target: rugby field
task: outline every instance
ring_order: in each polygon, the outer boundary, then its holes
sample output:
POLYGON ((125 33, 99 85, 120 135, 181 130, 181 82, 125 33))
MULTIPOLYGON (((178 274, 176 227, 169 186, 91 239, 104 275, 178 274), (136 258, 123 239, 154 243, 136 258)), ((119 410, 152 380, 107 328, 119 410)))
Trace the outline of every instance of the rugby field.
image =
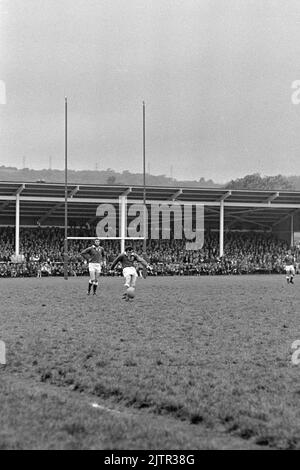
POLYGON ((164 277, 138 279, 136 299, 132 302, 122 301, 123 283, 122 278, 102 278, 97 297, 86 297, 87 278, 70 278, 67 282, 60 278, 22 279, 1 279, 0 340, 5 341, 7 350, 7 365, 0 365, 0 449, 211 449, 300 448, 300 366, 292 363, 292 343, 300 338, 300 278, 296 277, 294 286, 286 285, 284 276, 258 276, 164 277))

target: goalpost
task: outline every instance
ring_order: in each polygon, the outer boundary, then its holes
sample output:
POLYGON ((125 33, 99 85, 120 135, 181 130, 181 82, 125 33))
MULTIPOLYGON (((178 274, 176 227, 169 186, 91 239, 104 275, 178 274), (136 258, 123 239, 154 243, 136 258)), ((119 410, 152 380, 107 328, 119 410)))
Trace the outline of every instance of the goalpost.
POLYGON ((68 182, 68 169, 67 146, 67 97, 65 97, 65 203, 64 226, 64 279, 67 280, 68 278, 68 186, 67 188, 68 182))
POLYGON ((125 241, 128 240, 138 240, 142 241, 146 238, 144 237, 98 237, 97 235, 93 237, 79 237, 73 236, 67 237, 67 240, 96 240, 94 239, 103 240, 120 240, 121 244, 120 249, 121 252, 124 252, 125 248, 125 241))
POLYGON ((122 246, 122 240, 123 242, 126 240, 143 240, 146 238, 144 237, 98 237, 97 235, 93 237, 76 237, 70 236, 72 237, 67 237, 68 240, 93 240, 97 239, 102 240, 121 240, 121 251, 124 251, 124 246, 122 246))
MULTIPOLYGON (((68 110, 67 97, 65 97, 65 109, 64 116, 65 114, 64 124, 65 158, 65 194, 64 229, 64 279, 68 280, 68 240, 92 240, 97 238, 103 240, 121 240, 121 252, 123 252, 125 247, 125 240, 143 240, 143 256, 146 257, 147 240, 147 236, 139 237, 126 237, 125 235, 126 231, 125 222, 126 217, 124 211, 125 211, 126 197, 123 199, 121 221, 121 237, 69 237, 68 234, 68 133, 67 118, 68 110)), ((143 175, 143 195, 144 217, 143 233, 146 235, 147 226, 146 215, 146 156, 145 158, 146 148, 145 144, 146 138, 146 122, 145 103, 143 100, 143 175)))

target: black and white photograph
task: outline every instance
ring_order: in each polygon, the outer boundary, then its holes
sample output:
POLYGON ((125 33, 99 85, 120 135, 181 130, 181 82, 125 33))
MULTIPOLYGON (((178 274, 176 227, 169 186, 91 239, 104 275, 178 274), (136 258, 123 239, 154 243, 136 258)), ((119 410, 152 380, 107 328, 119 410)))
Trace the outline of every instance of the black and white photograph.
POLYGON ((0 450, 100 450, 99 464, 131 467, 173 465, 199 466, 199 451, 257 451, 300 450, 300 1, 294 0, 0 0, 0 450))

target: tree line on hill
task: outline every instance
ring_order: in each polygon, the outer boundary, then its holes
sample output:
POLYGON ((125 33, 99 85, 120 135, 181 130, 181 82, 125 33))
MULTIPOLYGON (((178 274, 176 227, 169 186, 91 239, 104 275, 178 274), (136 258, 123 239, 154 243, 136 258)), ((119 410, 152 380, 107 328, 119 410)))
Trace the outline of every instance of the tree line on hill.
MULTIPOLYGON (((179 186, 186 187, 240 189, 277 190, 300 190, 300 176, 285 176, 281 175, 271 176, 262 176, 258 173, 254 173, 241 178, 234 179, 225 184, 219 184, 210 179, 207 180, 201 176, 198 180, 179 180, 163 175, 146 174, 146 183, 150 186, 179 186)), ((119 184, 128 185, 143 185, 143 175, 140 173, 132 173, 127 170, 121 172, 117 172, 110 168, 97 171, 71 170, 68 171, 68 179, 69 183, 80 184, 106 184, 115 185, 119 184)), ((64 171, 53 169, 36 170, 27 168, 21 169, 14 167, 7 167, 2 165, 0 168, 0 181, 44 182, 49 183, 64 183, 64 171)))
POLYGON ((255 173, 250 175, 246 175, 245 177, 232 180, 224 186, 227 189, 247 189, 252 190, 256 189, 261 190, 300 190, 300 177, 296 176, 285 176, 281 175, 271 176, 266 176, 262 177, 259 173, 255 173))
MULTIPOLYGON (((108 184, 113 185, 117 184, 132 185, 143 185, 143 175, 140 173, 132 173, 127 170, 120 173, 109 168, 105 170, 92 171, 76 170, 68 169, 68 179, 69 183, 80 184, 108 184)), ((63 183, 65 179, 64 171, 53 169, 34 170, 29 168, 19 169, 11 167, 0 166, 0 181, 44 182, 51 183, 63 183)), ((163 175, 156 175, 146 174, 146 181, 148 186, 180 186, 209 187, 219 187, 222 185, 215 183, 212 179, 206 180, 203 177, 198 180, 190 181, 182 181, 163 175)))

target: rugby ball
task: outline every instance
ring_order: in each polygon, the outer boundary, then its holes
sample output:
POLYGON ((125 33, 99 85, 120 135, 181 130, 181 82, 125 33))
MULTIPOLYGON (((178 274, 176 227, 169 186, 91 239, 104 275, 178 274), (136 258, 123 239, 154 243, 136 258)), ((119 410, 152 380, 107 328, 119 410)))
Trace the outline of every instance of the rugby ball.
POLYGON ((127 294, 129 298, 133 299, 135 296, 135 288, 133 287, 129 287, 127 290, 127 294))

